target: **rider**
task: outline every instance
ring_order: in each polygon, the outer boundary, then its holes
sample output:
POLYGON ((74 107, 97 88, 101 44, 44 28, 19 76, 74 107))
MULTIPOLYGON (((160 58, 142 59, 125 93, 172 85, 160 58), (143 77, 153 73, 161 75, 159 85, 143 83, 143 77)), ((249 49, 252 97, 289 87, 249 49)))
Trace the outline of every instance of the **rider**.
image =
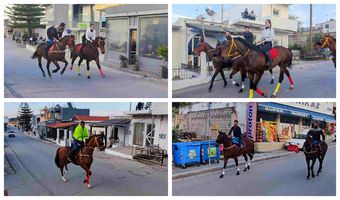
POLYGON ((251 44, 253 44, 253 40, 254 36, 253 38, 253 33, 249 31, 249 26, 245 26, 245 31, 244 29, 243 35, 244 39, 251 44))
POLYGON ((84 145, 86 139, 88 139, 88 130, 85 126, 85 122, 81 120, 80 125, 77 126, 74 131, 73 136, 72 150, 71 151, 68 159, 70 162, 75 160, 75 155, 81 147, 82 146, 84 145))
POLYGON ((266 60, 266 65, 269 67, 271 64, 270 56, 269 51, 272 47, 273 46, 272 42, 274 39, 275 35, 274 30, 272 27, 271 20, 267 19, 265 22, 265 28, 261 33, 261 40, 259 45, 258 46, 261 51, 265 54, 266 60))
POLYGON ((48 51, 51 46, 61 38, 65 28, 66 24, 62 22, 62 23, 59 24, 59 26, 52 26, 47 29, 47 36, 48 40, 45 51, 46 51, 46 55, 48 56, 48 51))
POLYGON ((96 36, 96 32, 94 28, 94 24, 91 23, 89 28, 88 28, 86 32, 82 37, 82 46, 80 50, 81 53, 84 47, 87 43, 90 43, 95 40, 96 36))
POLYGON ((235 138, 233 138, 237 143, 238 147, 241 148, 241 135, 242 137, 241 129, 238 125, 238 120, 234 120, 234 125, 230 130, 228 134, 230 136, 233 131, 233 137, 235 138))
POLYGON ((307 132, 307 136, 311 136, 312 137, 312 141, 313 145, 320 147, 319 146, 319 145, 321 142, 320 134, 322 136, 322 140, 324 143, 325 139, 325 135, 324 132, 319 126, 318 122, 316 121, 315 121, 312 126, 308 133, 307 132))

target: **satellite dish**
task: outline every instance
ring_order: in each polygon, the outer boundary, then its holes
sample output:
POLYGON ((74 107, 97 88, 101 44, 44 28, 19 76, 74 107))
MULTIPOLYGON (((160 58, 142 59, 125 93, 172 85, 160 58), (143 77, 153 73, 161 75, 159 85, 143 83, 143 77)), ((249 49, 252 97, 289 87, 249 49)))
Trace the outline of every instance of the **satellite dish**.
POLYGON ((215 12, 210 5, 209 8, 208 6, 205 10, 206 12, 209 16, 213 16, 215 13, 215 12))

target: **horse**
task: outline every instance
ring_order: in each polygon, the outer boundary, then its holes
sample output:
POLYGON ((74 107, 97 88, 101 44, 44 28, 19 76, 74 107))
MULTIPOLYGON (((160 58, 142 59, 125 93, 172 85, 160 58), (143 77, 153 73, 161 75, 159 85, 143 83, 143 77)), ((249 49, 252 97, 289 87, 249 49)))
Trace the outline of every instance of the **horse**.
POLYGON ((232 138, 227 135, 226 133, 219 131, 219 134, 216 140, 216 146, 223 144, 224 150, 224 165, 222 173, 219 178, 223 178, 226 169, 228 158, 233 158, 235 162, 236 168, 237 166, 237 171, 236 175, 240 175, 238 164, 238 157, 242 154, 245 160, 245 167, 243 171, 251 170, 250 169, 250 163, 253 158, 255 152, 254 147, 254 141, 249 138, 245 136, 242 136, 242 140, 243 140, 245 145, 243 147, 239 148, 232 142, 232 138), (248 160, 248 156, 249 158, 249 163, 248 160))
POLYGON ((103 37, 95 37, 97 38, 90 43, 86 44, 85 45, 81 53, 80 50, 82 44, 77 44, 75 49, 71 52, 71 58, 72 60, 70 68, 72 71, 74 62, 77 58, 78 57, 80 58, 78 62, 78 76, 81 76, 80 71, 80 66, 82 62, 85 58, 87 66, 87 78, 91 80, 90 73, 90 69, 89 65, 90 61, 95 60, 101 76, 103 77, 101 78, 105 78, 99 62, 99 54, 98 47, 103 55, 105 52, 105 38, 103 37))
POLYGON ((320 143, 319 146, 317 146, 313 145, 313 143, 312 136, 308 135, 304 144, 303 148, 307 165, 307 167, 308 173, 306 178, 309 179, 310 179, 310 172, 312 172, 312 176, 313 178, 315 177, 314 170, 314 165, 317 158, 319 161, 319 168, 316 175, 318 177, 322 170, 323 159, 324 160, 328 147, 327 143, 325 142, 320 143), (312 163, 309 162, 312 161, 312 163))
POLYGON ((279 80, 274 91, 270 97, 276 97, 285 74, 286 74, 289 80, 290 84, 290 89, 294 89, 293 81, 287 68, 291 68, 293 55, 290 49, 281 46, 277 46, 273 47, 270 51, 277 56, 272 57, 272 61, 269 67, 266 66, 266 62, 265 55, 256 47, 243 39, 238 37, 239 38, 233 38, 229 41, 225 41, 220 48, 221 52, 220 59, 232 59, 237 56, 241 55, 244 63, 245 69, 248 75, 250 82, 249 98, 253 98, 253 91, 255 90, 260 96, 266 97, 265 93, 257 87, 258 84, 265 70, 272 70, 277 64, 280 68, 280 73, 279 80), (256 79, 254 82, 255 76, 256 74, 256 79))
MULTIPOLYGON (((103 135, 93 135, 91 136, 90 136, 86 143, 79 151, 75 159, 72 163, 76 165, 78 165, 85 170, 86 174, 86 176, 83 182, 83 183, 87 185, 88 188, 91 188, 90 181, 90 177, 92 174, 91 170, 90 172, 91 165, 93 161, 93 153, 95 148, 97 147, 100 151, 104 151, 103 135)), ((69 164, 68 157, 70 153, 71 149, 71 147, 65 146, 66 147, 61 147, 57 149, 55 158, 55 162, 56 166, 60 169, 61 175, 63 182, 67 182, 66 178, 64 176, 64 166, 66 170, 65 174, 66 173, 68 172, 67 164, 69 164)))
POLYGON ((42 43, 38 45, 36 49, 31 58, 33 59, 38 58, 38 63, 41 70, 43 74, 43 77, 45 77, 45 73, 42 67, 42 58, 45 58, 47 61, 47 65, 46 65, 49 77, 51 78, 51 75, 49 67, 50 67, 50 63, 53 62, 57 68, 51 72, 55 73, 58 72, 60 68, 58 61, 63 61, 61 62, 65 63, 64 67, 61 72, 62 76, 68 64, 68 63, 65 58, 65 50, 67 45, 72 51, 72 48, 74 48, 74 36, 72 35, 66 35, 58 41, 54 43, 50 49, 49 48, 48 53, 50 55, 46 55, 46 43, 42 43))
POLYGON ((316 46, 317 50, 323 49, 325 48, 329 48, 331 51, 333 56, 332 60, 334 64, 335 69, 336 67, 336 39, 329 34, 325 34, 317 44, 316 46))

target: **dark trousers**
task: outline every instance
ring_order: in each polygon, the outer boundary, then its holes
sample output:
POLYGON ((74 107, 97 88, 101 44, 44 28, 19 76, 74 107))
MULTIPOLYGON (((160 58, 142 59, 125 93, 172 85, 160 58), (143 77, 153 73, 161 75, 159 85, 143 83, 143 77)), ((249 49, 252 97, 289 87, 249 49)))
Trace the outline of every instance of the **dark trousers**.
POLYGON ((271 63, 269 51, 272 47, 272 42, 266 42, 262 45, 261 43, 261 45, 257 45, 257 46, 261 52, 265 54, 265 56, 267 64, 270 64, 271 63))
POLYGON ((79 141, 73 138, 73 141, 71 147, 71 151, 69 156, 71 160, 75 160, 75 156, 76 154, 83 145, 83 142, 81 141, 79 141))

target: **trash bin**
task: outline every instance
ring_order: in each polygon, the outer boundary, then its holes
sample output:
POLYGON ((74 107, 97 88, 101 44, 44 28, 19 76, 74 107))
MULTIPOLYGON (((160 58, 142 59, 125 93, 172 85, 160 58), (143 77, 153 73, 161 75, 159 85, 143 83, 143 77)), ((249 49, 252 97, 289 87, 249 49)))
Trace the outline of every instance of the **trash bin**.
POLYGON ((181 143, 174 143, 173 146, 174 161, 175 165, 180 166, 184 169, 185 168, 189 165, 195 164, 199 165, 200 161, 200 142, 183 142, 181 143))
POLYGON ((209 157, 212 162, 217 161, 215 162, 219 163, 220 155, 220 150, 218 145, 218 147, 214 146, 216 145, 216 141, 203 141, 199 144, 201 144, 201 163, 206 164, 209 162, 209 157), (210 146, 209 148, 209 144, 210 142, 210 146))

